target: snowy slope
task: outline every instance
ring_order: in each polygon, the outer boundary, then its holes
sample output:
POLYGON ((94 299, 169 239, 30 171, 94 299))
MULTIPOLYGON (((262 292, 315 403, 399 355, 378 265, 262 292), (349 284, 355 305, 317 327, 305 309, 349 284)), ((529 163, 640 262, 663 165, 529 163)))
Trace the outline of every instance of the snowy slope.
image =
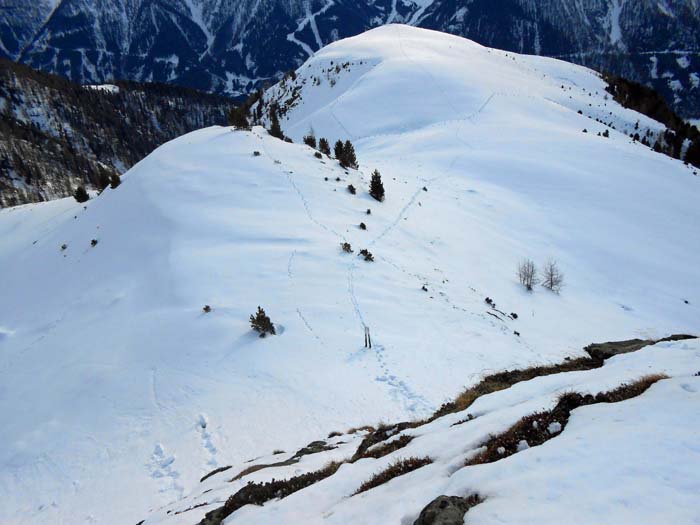
MULTIPOLYGON (((449 35, 391 25, 327 47, 297 71, 303 94, 282 124, 296 142, 312 125, 318 136, 353 139, 362 169, 344 172, 332 158, 316 159, 310 148, 273 139, 260 127, 247 132, 215 127, 186 135, 160 148, 125 174, 122 185, 81 206, 71 200, 0 210, 0 411, 6 418, 0 433, 0 523, 130 523, 192 491, 207 471, 269 453, 275 448, 296 449, 331 431, 358 425, 426 416, 485 372, 561 360, 590 342, 696 331, 700 300, 699 178, 681 163, 655 153, 611 129, 609 139, 595 135, 606 128, 587 116, 605 117, 621 129, 662 127, 604 99, 603 83, 590 71, 561 62, 501 53, 449 35), (525 255, 541 263, 554 256, 567 276, 561 296, 539 288, 529 295, 516 283, 515 268, 525 255), (248 317, 261 304, 278 327, 279 336, 258 339, 249 329, 248 317), (380 205, 366 194, 373 168, 381 169, 388 198, 380 205), (344 241, 374 253, 374 264, 340 251, 344 241), (520 314, 516 321, 484 305, 490 295, 502 312, 520 314), (370 327, 375 348, 363 349, 363 326, 370 327), (349 62, 338 74, 322 71, 349 62), (350 183, 359 189, 357 196, 345 190, 350 183)), ((282 92, 277 86, 265 98, 282 92)))
POLYGON ((232 466, 228 471, 208 477, 190 496, 149 516, 144 525, 198 524, 207 512, 221 506, 227 497, 251 483, 285 479, 319 469, 330 462, 347 461, 334 475, 287 497, 270 501, 263 506, 249 505, 238 510, 225 520, 225 525, 248 524, 385 524, 413 524, 423 508, 440 495, 465 497, 477 492, 485 501, 468 512, 466 522, 471 525, 544 523, 553 525, 565 522, 587 525, 598 523, 697 523, 696 500, 700 486, 698 449, 700 378, 694 371, 700 366, 700 345, 697 340, 677 343, 661 343, 632 354, 617 356, 607 361, 603 368, 537 378, 479 398, 467 411, 448 415, 427 424, 394 433, 385 443, 409 436, 413 439, 404 447, 378 459, 368 457, 349 462, 367 432, 342 433, 325 441, 334 449, 303 457, 298 464, 265 468, 232 480, 252 465, 264 465, 289 459, 293 453, 276 454, 232 466), (511 456, 492 463, 468 466, 464 462, 477 454, 490 436, 505 431, 522 417, 554 407, 561 393, 574 392, 597 394, 637 380, 650 373, 662 373, 672 377, 658 382, 638 397, 617 403, 596 404, 575 409, 562 433, 539 446, 527 447, 511 456), (398 460, 413 457, 430 457, 434 462, 363 493, 354 494, 362 483, 398 460))

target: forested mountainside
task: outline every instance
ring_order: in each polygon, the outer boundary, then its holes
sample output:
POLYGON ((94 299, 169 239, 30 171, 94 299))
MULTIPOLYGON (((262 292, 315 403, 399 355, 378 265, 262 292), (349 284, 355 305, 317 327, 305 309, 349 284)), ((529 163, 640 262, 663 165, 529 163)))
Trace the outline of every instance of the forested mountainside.
POLYGON ((61 77, 36 71, 0 58, 0 203, 2 207, 63 197, 72 194, 77 186, 83 185, 90 189, 103 189, 112 177, 120 175, 162 143, 195 129, 225 123, 230 101, 223 97, 201 93, 191 89, 173 86, 119 82, 113 85, 80 86, 61 77))
POLYGON ((145 0, 46 0, 28 3, 0 0, 0 54, 43 70, 61 74, 79 83, 100 83, 116 78, 177 84, 219 93, 245 94, 301 64, 310 55, 328 43, 392 22, 400 22, 463 36, 488 46, 517 52, 557 57, 654 86, 683 117, 700 117, 700 3, 696 0, 433 0, 179 0, 169 2, 145 0))

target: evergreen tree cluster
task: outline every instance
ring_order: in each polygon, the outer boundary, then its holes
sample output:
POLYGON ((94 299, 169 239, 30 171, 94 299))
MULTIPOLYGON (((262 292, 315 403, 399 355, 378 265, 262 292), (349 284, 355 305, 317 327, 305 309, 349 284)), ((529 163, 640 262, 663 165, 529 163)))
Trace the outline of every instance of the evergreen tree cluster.
MULTIPOLYGON (((308 134, 303 137, 303 143, 317 150, 322 154, 330 156, 331 152, 329 143, 326 138, 322 137, 317 141, 314 131, 310 130, 308 134)), ((351 148, 353 157, 354 157, 354 148, 350 144, 351 148)), ((318 158, 323 158, 319 155, 317 155, 318 158)), ((341 143, 341 149, 344 147, 341 143)))
POLYGON ((317 147, 317 143, 315 135, 311 131, 309 134, 303 137, 303 141, 305 145, 312 147, 310 148, 316 149, 317 147))
MULTIPOLYGON (((668 128, 657 140, 653 146, 654 151, 688 162, 700 168, 700 130, 688 123, 674 112, 662 96, 656 91, 644 85, 610 74, 605 74, 604 79, 608 83, 607 90, 619 104, 644 114, 657 121, 661 122, 668 128), (683 157, 683 145, 687 140, 691 143, 683 157)), ((634 134, 633 138, 639 141, 639 134, 634 134)))
POLYGON ((348 140, 344 141, 338 140, 334 146, 334 155, 335 157, 343 168, 351 168, 356 169, 358 168, 358 164, 353 144, 348 140))

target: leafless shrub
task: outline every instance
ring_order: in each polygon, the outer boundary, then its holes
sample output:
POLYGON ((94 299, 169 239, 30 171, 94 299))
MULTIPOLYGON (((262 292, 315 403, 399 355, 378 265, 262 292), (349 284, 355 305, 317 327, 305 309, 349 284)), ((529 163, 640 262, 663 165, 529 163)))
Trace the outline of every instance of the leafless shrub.
POLYGON ((544 267, 543 273, 542 286, 556 293, 559 293, 563 287, 564 275, 560 270, 556 261, 554 260, 549 260, 544 267))
POLYGON ((537 284, 538 280, 537 270, 534 262, 529 259, 525 259, 518 265, 518 275, 519 281, 528 291, 532 291, 534 286, 537 284))

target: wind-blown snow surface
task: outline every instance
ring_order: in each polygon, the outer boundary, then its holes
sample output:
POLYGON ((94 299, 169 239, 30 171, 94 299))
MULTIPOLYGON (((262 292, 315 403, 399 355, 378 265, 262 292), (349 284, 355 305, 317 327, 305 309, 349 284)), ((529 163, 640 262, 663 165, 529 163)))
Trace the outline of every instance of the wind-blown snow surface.
POLYGON ((600 116, 620 129, 661 129, 660 125, 604 99, 603 84, 591 71, 564 63, 491 51, 459 38, 392 25, 327 47, 297 72, 303 97, 282 125, 296 141, 312 125, 319 136, 354 140, 362 170, 344 173, 331 158, 315 159, 311 148, 278 141, 256 127, 251 133, 211 127, 162 146, 123 177, 122 185, 81 206, 71 200, 0 210, 0 411, 5 417, 0 433, 0 523, 129 523, 189 492, 210 469, 269 453, 275 448, 295 449, 335 429, 426 415, 486 371, 558 360, 592 341, 661 336, 696 330, 700 300, 700 179, 679 162, 653 152, 612 130, 609 140, 595 135, 606 128, 586 115, 600 116), (539 263, 555 257, 567 277, 561 296, 540 289, 526 294, 515 281, 516 264, 526 255, 539 263), (249 329, 248 317, 261 304, 277 325, 279 336, 258 339, 249 329), (380 205, 365 193, 374 167, 382 172, 388 199, 380 205), (374 253, 374 264, 339 250, 343 240, 374 253), (322 76, 332 61, 350 66, 314 87, 310 76, 322 76), (490 295, 502 312, 519 314, 515 321, 483 304, 490 295), (363 326, 370 327, 375 348, 363 349, 363 326), (353 196, 345 189, 350 182, 360 190, 353 196))

